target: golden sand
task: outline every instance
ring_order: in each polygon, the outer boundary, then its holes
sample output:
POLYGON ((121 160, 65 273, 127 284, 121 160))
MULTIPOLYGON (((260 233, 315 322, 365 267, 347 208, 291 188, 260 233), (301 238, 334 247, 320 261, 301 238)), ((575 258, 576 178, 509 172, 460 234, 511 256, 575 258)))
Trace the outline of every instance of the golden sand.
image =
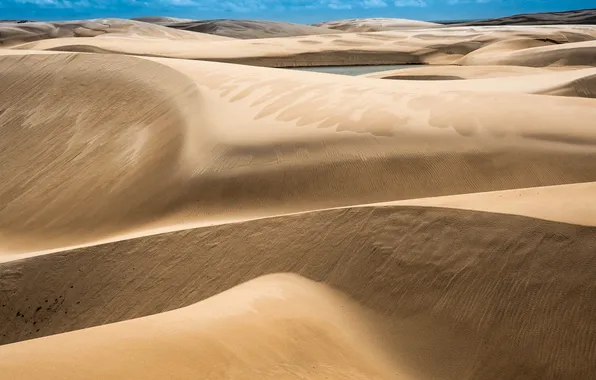
POLYGON ((92 37, 44 39, 0 50, 0 347, 0 373, 11 379, 302 379, 491 380, 514 379, 591 380, 596 378, 596 268, 593 257, 596 250, 596 95, 595 27, 586 26, 414 28, 372 33, 344 33, 256 40, 221 40, 150 34, 166 26, 133 22, 121 32, 92 37), (348 63, 434 63, 438 65, 354 77, 260 67, 348 63))

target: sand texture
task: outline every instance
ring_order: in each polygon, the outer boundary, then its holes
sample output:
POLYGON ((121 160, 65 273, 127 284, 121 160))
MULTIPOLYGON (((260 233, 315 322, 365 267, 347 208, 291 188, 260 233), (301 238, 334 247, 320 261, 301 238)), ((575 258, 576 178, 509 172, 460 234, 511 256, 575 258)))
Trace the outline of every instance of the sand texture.
MULTIPOLYGON (((410 68, 377 72, 363 75, 365 77, 383 79, 416 80, 456 80, 469 79, 496 78, 516 76, 525 76, 535 74, 547 74, 553 68, 540 68, 521 66, 505 66, 495 65, 479 66, 429 65, 410 68)), ((561 70, 577 69, 573 67, 563 66, 561 70)), ((559 69, 559 66, 553 69, 559 69)))
POLYGON ((581 24, 596 25, 596 9, 581 9, 583 10, 578 10, 555 12, 523 14, 492 19, 481 20, 477 20, 461 24, 459 25, 493 25, 497 26, 504 25, 547 25, 566 24, 564 25, 581 24))
POLYGON ((349 32, 370 32, 385 31, 405 29, 426 28, 439 27, 443 25, 434 23, 415 20, 392 18, 364 18, 362 19, 352 19, 331 21, 315 24, 315 26, 323 27, 331 29, 349 32))
POLYGON ((219 36, 169 28, 165 24, 196 21, 155 17, 127 22, 93 38, 48 38, 0 48, 0 376, 15 380, 150 379, 531 380, 592 380, 596 378, 596 169, 596 28, 589 26, 426 27, 378 32, 349 32, 273 38, 208 40, 219 36), (349 64, 434 63, 429 65, 353 77, 270 67, 349 64))
POLYGON ((154 22, 167 27, 180 30, 197 32, 239 39, 251 39, 270 38, 287 37, 308 35, 331 34, 336 32, 325 27, 321 27, 283 22, 279 22, 263 20, 238 20, 232 19, 210 20, 151 20, 141 19, 150 22, 154 22))
POLYGON ((10 46, 32 41, 55 38, 76 37, 113 37, 118 36, 132 38, 159 38, 163 40, 180 39, 203 41, 223 40, 227 38, 210 35, 180 31, 162 26, 132 20, 114 19, 95 19, 67 22, 0 22, 0 46, 10 46))
POLYGON ((124 37, 98 38, 71 38, 47 39, 14 46, 21 49, 106 53, 203 60, 276 67, 376 64, 411 64, 506 65, 539 67, 548 66, 594 66, 596 54, 596 28, 591 26, 563 26, 533 27, 512 26, 508 27, 463 27, 422 29, 366 33, 345 33, 263 39, 219 41, 209 42, 201 40, 171 40, 124 37))

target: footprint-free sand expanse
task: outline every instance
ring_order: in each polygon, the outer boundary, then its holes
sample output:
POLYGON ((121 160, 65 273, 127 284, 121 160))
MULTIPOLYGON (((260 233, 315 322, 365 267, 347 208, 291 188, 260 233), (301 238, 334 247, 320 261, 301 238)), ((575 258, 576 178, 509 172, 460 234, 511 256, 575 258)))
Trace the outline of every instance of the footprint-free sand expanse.
MULTIPOLYGON (((108 19, 59 24, 79 37, 32 38, 0 48, 0 372, 11 379, 304 379, 489 380, 514 379, 593 380, 596 373, 596 26, 452 26, 418 24, 381 32, 332 31, 308 36, 233 39, 166 26, 193 20, 156 19, 149 23, 108 19), (270 67, 405 64, 423 65, 353 77, 270 67), (81 38, 82 29, 99 31, 107 24, 120 27, 81 38)), ((349 19, 333 25, 347 30, 360 24, 349 19)), ((244 22, 243 36, 256 24, 244 22)), ((394 25, 380 19, 373 25, 394 25)))

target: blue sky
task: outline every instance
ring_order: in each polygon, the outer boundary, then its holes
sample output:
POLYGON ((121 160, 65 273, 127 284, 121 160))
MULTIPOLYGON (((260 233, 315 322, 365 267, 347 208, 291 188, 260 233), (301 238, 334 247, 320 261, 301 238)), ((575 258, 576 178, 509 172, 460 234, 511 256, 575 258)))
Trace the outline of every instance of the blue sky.
POLYGON ((0 0, 0 19, 21 19, 54 20, 111 17, 125 18, 156 15, 201 19, 220 18, 242 18, 280 20, 307 23, 336 19, 363 17, 394 17, 424 20, 434 20, 467 19, 497 17, 519 13, 523 13, 588 8, 594 5, 594 0, 0 0))

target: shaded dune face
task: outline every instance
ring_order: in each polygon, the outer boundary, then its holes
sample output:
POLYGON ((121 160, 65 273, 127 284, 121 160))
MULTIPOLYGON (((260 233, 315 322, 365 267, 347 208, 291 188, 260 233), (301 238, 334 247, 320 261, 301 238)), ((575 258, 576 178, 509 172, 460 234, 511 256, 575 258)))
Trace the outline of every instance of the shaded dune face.
POLYGON ((550 12, 544 13, 522 14, 494 19, 480 20, 459 24, 460 25, 550 25, 563 24, 567 25, 578 24, 583 24, 592 25, 596 23, 596 9, 584 9, 580 10, 575 10, 560 12, 550 12))
POLYGON ((202 377, 213 379, 294 379, 299 378, 320 379, 409 379, 403 375, 404 370, 392 364, 379 341, 379 329, 373 326, 371 316, 338 292, 295 275, 276 274, 257 278, 198 304, 182 309, 159 315, 48 338, 19 345, 4 346, 0 368, 6 376, 23 379, 45 377, 88 379, 106 378, 149 379, 169 378, 184 379, 196 378, 194 368, 200 368, 202 377), (73 371, 73 366, 88 366, 95 362, 110 363, 92 371, 73 371), (33 354, 37 359, 37 366, 23 366, 33 354))
MULTIPOLYGON (((594 28, 455 28, 379 33, 344 33, 251 41, 195 42, 127 35, 39 41, 0 53, 0 333, 0 374, 12 379, 171 379, 459 380, 592 380, 596 378, 596 232, 590 195, 596 185, 595 69, 568 68, 593 64, 594 28), (412 68, 409 78, 463 79, 438 81, 385 81, 210 62, 224 61, 277 66, 371 61, 465 64, 471 66, 412 68), (506 189, 516 190, 486 194, 466 194, 506 189), (513 74, 517 77, 467 80, 513 74), (539 189, 534 186, 573 184, 539 189)), ((219 24, 252 28, 259 23, 220 20, 219 24)), ((263 32, 280 32, 270 24, 263 32)))
POLYGON ((263 216, 340 206, 432 196, 589 181, 596 180, 596 168, 592 165, 596 148, 596 133, 590 126, 596 115, 590 99, 514 94, 482 94, 464 91, 412 90, 395 91, 388 82, 355 79, 336 84, 331 76, 250 68, 215 63, 81 54, 43 54, 1 57, 7 89, 2 100, 2 157, 6 169, 2 172, 0 232, 4 240, 4 252, 15 253, 56 248, 89 242, 153 223, 165 223, 172 213, 205 220, 240 216, 263 216), (26 72, 30 80, 20 80, 26 72))
MULTIPOLYGON (((1 264, 3 290, 1 316, 7 323, 0 324, 2 343, 8 343, 153 314, 192 304, 246 281, 268 273, 291 272, 325 283, 343 292, 384 320, 384 345, 392 348, 394 363, 407 365, 414 379, 562 379, 592 379, 596 373, 593 357, 596 353, 594 252, 596 248, 596 229, 517 216, 462 210, 393 206, 333 210, 169 233, 85 248, 1 264)), ((41 352, 52 352, 50 343, 41 352)))
POLYGON ((183 185, 177 177, 177 162, 183 145, 185 124, 191 121, 183 107, 191 102, 195 109, 201 105, 198 95, 183 76, 163 66, 156 65, 150 73, 143 70, 143 61, 111 59, 109 64, 99 56, 49 55, 33 55, 26 57, 1 57, 0 62, 1 82, 4 89, 0 95, 0 152, 3 170, 0 175, 0 229, 2 234, 19 236, 25 233, 31 236, 48 232, 55 234, 84 234, 94 230, 115 229, 150 217, 173 201, 175 197, 172 189, 183 185), (167 81, 153 79, 160 76, 167 77, 167 81))

